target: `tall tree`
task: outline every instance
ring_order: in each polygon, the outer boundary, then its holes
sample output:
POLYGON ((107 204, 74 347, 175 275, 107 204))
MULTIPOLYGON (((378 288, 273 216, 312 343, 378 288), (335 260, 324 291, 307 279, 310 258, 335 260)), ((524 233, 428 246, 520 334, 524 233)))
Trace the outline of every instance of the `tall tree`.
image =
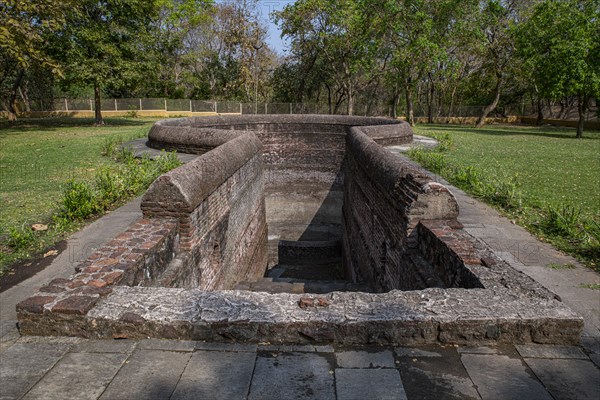
POLYGON ((157 18, 159 8, 157 1, 135 0, 79 0, 77 12, 71 13, 65 30, 61 37, 59 48, 62 54, 67 82, 71 84, 91 86, 94 93, 95 121, 96 125, 103 125, 101 93, 109 84, 116 88, 129 82, 143 77, 149 66, 148 59, 151 37, 152 22, 157 18))
POLYGON ((48 49, 45 41, 55 32, 59 31, 65 23, 65 16, 68 10, 72 9, 74 2, 70 0, 41 0, 35 1, 7 0, 0 3, 0 87, 2 98, 2 106, 7 111, 9 122, 17 119, 15 104, 18 91, 27 72, 34 68, 47 70, 55 74, 61 74, 60 64, 48 49))
POLYGON ((585 117, 592 97, 600 98, 600 29, 600 3, 595 0, 545 0, 536 6, 530 18, 517 29, 518 53, 525 59, 525 63, 540 97, 557 100, 569 96, 577 96, 578 112, 577 138, 583 137, 585 117))

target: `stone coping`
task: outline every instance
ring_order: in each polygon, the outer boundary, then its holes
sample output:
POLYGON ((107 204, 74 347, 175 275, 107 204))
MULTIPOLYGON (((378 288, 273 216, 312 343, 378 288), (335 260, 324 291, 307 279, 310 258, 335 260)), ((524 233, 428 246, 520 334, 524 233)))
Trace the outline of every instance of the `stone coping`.
MULTIPOLYGON (((329 343, 352 344, 366 343, 412 345, 438 342, 460 344, 488 343, 492 342, 578 344, 584 321, 558 300, 556 296, 522 273, 518 272, 454 223, 434 221, 419 226, 437 237, 446 248, 462 260, 467 268, 480 280, 485 288, 473 289, 450 288, 446 289, 432 288, 415 291, 392 291, 385 293, 365 293, 333 292, 325 295, 297 294, 270 294, 236 290, 206 291, 194 289, 130 286, 123 286, 124 281, 117 279, 111 282, 98 274, 109 274, 119 270, 118 263, 109 271, 102 271, 102 257, 91 255, 99 261, 89 263, 69 280, 55 280, 31 298, 18 305, 20 327, 22 334, 79 336, 91 338, 141 338, 146 337, 219 341, 289 343, 329 343)), ((119 240, 129 240, 127 232, 108 247, 119 245, 119 240)), ((139 221, 133 227, 140 228, 139 221)))

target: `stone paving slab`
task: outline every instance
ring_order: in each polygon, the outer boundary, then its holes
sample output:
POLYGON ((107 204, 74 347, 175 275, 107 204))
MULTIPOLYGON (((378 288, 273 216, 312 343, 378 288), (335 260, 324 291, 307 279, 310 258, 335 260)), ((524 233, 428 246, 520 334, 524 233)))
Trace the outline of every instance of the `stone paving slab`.
POLYGON ((195 350, 197 344, 195 341, 187 340, 174 340, 156 339, 146 339, 139 342, 138 349, 155 350, 180 351, 183 352, 191 352, 195 350))
POLYGON ((525 358, 525 361, 541 381, 548 389, 555 399, 565 399, 598 400, 600 397, 600 370, 590 360, 572 359, 557 359, 525 358))
POLYGON ((100 396, 127 358, 127 354, 115 353, 68 353, 44 377, 38 384, 31 389, 23 399, 28 400, 62 400, 66 399, 95 400, 100 396))
POLYGON ((238 352, 248 352, 255 353, 257 350, 257 344, 227 343, 222 343, 200 342, 195 342, 195 350, 215 351, 238 352))
POLYGON ((399 366, 406 393, 409 399, 479 399, 480 397, 473 383, 462 364, 458 353, 454 347, 449 347, 426 351, 418 351, 421 349, 413 349, 409 352, 395 350, 399 358, 399 366))
POLYGON ((155 350, 137 350, 127 361, 101 396, 105 400, 137 400, 166 399, 171 396, 192 354, 188 352, 182 352, 155 350))
POLYGON ((335 373, 337 400, 405 400, 407 399, 399 372, 394 369, 336 369, 335 373))
POLYGON ((546 400, 552 400, 552 397, 525 364, 522 360, 502 355, 461 354, 461 360, 469 376, 476 386, 479 394, 483 400, 503 400, 522 399, 535 400, 539 399, 546 400))
POLYGON ((0 399, 4 400, 21 398, 32 387, 55 365, 68 350, 70 346, 65 344, 45 343, 17 343, 0 353, 0 399))
POLYGON ((249 395, 250 400, 314 399, 322 400, 335 399, 333 360, 326 359, 323 354, 311 353, 286 353, 280 354, 275 357, 269 354, 259 353, 256 362, 255 370, 249 395))
POLYGON ((193 354, 170 400, 203 399, 222 400, 237 399, 243 399, 247 396, 249 389, 255 362, 256 354, 248 352, 235 353, 231 352, 198 351, 193 354))
POLYGON ((335 353, 338 367, 342 368, 395 368, 395 362, 393 354, 390 350, 383 350, 379 351, 345 351, 335 353))
POLYGON ((78 343, 73 346, 72 352, 93 353, 126 353, 130 354, 135 348, 138 343, 132 340, 85 340, 79 343, 78 343))
POLYGON ((544 345, 515 345, 516 349, 523 358, 545 358, 568 359, 587 359, 588 357, 584 353, 580 347, 574 346, 544 345))

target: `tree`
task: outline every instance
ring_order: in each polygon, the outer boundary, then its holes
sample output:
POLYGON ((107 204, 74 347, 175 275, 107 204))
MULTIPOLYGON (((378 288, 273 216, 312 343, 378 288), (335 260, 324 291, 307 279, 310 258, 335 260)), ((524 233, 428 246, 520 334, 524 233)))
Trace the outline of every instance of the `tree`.
POLYGON ((91 86, 94 92, 95 124, 103 125, 101 97, 103 89, 110 85, 114 87, 122 87, 129 82, 140 80, 148 72, 150 64, 149 60, 152 22, 156 20, 159 8, 157 1, 135 0, 80 0, 77 9, 69 15, 67 25, 61 34, 57 50, 61 52, 67 84, 91 86))
POLYGON ((594 0, 546 0, 535 6, 530 18, 517 29, 519 54, 524 60, 533 82, 541 97, 557 100, 569 96, 577 96, 579 117, 576 138, 583 137, 585 117, 591 98, 600 98, 600 27, 600 3, 594 0))
POLYGON ((47 70, 51 73, 59 75, 61 71, 59 63, 46 45, 46 40, 64 25, 66 12, 73 7, 73 2, 68 0, 47 0, 29 1, 10 0, 0 2, 0 89, 2 93, 2 106, 7 111, 9 122, 17 119, 15 105, 17 95, 27 71, 34 68, 47 70))

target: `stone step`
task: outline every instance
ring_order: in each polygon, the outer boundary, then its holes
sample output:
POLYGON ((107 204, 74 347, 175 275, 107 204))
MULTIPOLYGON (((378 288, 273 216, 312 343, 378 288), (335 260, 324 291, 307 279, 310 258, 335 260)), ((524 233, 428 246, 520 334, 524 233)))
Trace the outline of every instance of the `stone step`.
POLYGON ((341 260, 338 259, 333 262, 318 264, 296 264, 292 265, 286 264, 278 264, 267 272, 267 277, 280 278, 300 279, 307 280, 340 280, 344 278, 341 260))

